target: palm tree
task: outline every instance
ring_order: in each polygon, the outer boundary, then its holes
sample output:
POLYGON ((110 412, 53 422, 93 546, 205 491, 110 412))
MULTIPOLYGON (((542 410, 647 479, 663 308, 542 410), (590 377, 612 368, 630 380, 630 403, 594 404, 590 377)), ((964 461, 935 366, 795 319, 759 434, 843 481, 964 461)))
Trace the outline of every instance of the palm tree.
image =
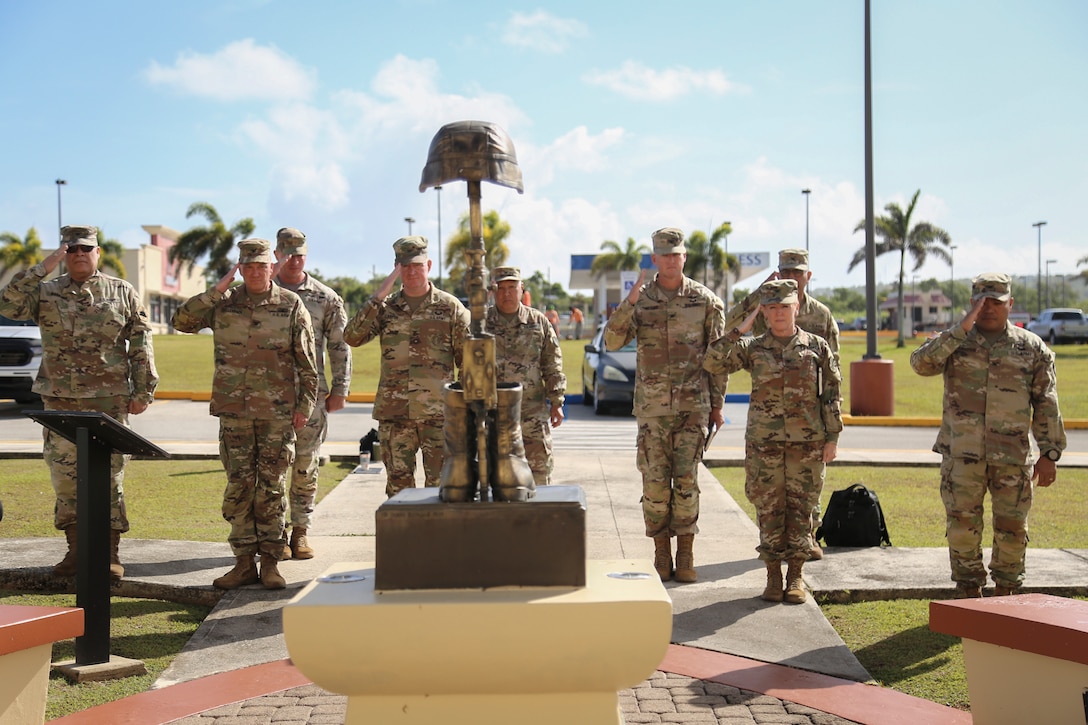
MULTIPOLYGON (((448 276, 450 287, 457 295, 465 292, 463 285, 468 263, 464 253, 470 249, 472 244, 469 216, 466 212, 459 219, 458 231, 449 239, 445 252, 445 266, 449 271, 448 276)), ((510 251, 505 242, 511 231, 509 223, 502 221, 497 211, 492 210, 487 212, 483 217, 484 266, 489 269, 506 264, 510 251)))
POLYGON ((126 272, 122 259, 124 251, 123 247, 120 242, 115 239, 106 239, 104 234, 100 228, 97 234, 98 243, 100 248, 99 269, 110 269, 114 271, 117 277, 124 279, 126 276, 126 272))
POLYGON ((597 277, 609 271, 635 271, 640 269, 643 256, 651 251, 646 245, 639 243, 632 237, 628 237, 626 245, 622 246, 615 241, 607 240, 601 243, 600 248, 606 252, 595 256, 591 266, 591 273, 597 277))
MULTIPOLYGON (((912 271, 918 271, 931 253, 946 263, 951 263, 950 253, 945 249, 951 244, 951 236, 944 230, 923 220, 912 226, 911 221, 920 193, 920 188, 913 196, 905 211, 895 202, 885 205, 887 215, 878 217, 874 220, 875 234, 878 239, 875 245, 875 256, 891 252, 900 252, 897 311, 898 333, 897 347, 905 347, 903 328, 904 300, 905 259, 908 250, 915 263, 912 271)), ((855 253, 848 267, 849 272, 866 259, 866 249, 863 247, 855 253)), ((864 229, 867 221, 863 219, 857 225, 854 232, 864 229)))
POLYGON ((195 202, 189 208, 185 217, 201 216, 207 220, 208 226, 194 227, 180 236, 176 244, 169 249, 168 257, 171 262, 185 261, 187 271, 191 271, 195 263, 204 256, 208 256, 206 277, 210 284, 223 277, 233 266, 230 256, 237 241, 249 237, 255 229, 255 224, 252 218, 247 217, 237 222, 228 230, 215 208, 206 202, 195 202))
POLYGON ((687 256, 684 273, 694 279, 702 278, 702 284, 710 286, 716 290, 720 289, 727 273, 739 272, 739 260, 725 251, 720 243, 732 232, 731 223, 725 222, 712 232, 709 239, 704 231, 698 230, 691 233, 687 240, 687 256), (712 284, 708 285, 708 273, 713 270, 712 284))
POLYGON ((31 267, 44 259, 41 240, 35 228, 31 227, 26 234, 25 238, 21 239, 13 233, 9 232, 0 233, 0 241, 3 245, 0 249, 0 278, 4 277, 9 271, 16 272, 31 267))

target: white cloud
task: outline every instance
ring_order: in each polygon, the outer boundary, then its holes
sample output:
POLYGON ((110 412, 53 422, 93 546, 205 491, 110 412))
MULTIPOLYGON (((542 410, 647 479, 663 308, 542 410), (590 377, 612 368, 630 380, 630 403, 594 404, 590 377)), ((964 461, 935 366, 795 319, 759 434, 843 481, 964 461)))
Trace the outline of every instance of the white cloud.
POLYGON ((586 26, 578 20, 559 18, 542 10, 538 10, 532 13, 513 13, 502 31, 502 42, 508 45, 526 48, 547 53, 560 53, 568 47, 571 41, 589 35, 586 26))
POLYGON ((585 126, 578 126, 544 147, 527 146, 519 150, 519 164, 523 169, 524 175, 533 179, 535 185, 544 186, 553 181, 558 171, 573 170, 583 172, 597 172, 608 168, 607 152, 623 142, 627 136, 622 128, 611 128, 593 136, 585 126))
POLYGON ((315 84, 314 72, 306 69, 274 46, 259 46, 251 39, 244 39, 230 44, 214 54, 200 54, 189 51, 180 53, 173 66, 163 66, 154 60, 144 72, 144 76, 152 85, 169 87, 186 94, 224 101, 243 101, 256 100, 285 101, 302 100, 309 97, 315 84))
POLYGON ((624 61, 619 70, 591 71, 583 75, 583 80, 589 84, 603 86, 621 95, 637 100, 666 101, 697 92, 704 92, 717 95, 745 90, 743 86, 731 82, 721 70, 698 71, 682 66, 678 66, 661 70, 652 69, 635 61, 624 61))

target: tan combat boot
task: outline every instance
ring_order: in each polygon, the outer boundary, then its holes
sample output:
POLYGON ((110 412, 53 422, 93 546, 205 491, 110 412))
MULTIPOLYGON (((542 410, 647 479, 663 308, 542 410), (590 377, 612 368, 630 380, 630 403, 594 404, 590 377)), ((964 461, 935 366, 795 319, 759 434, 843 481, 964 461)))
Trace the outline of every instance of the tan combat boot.
POLYGON ((286 582, 284 578, 278 571, 278 562, 276 557, 262 554, 260 565, 260 580, 263 586, 267 589, 282 589, 286 587, 286 582))
POLYGON ((682 534, 677 536, 676 569, 674 575, 675 581, 683 583, 692 583, 697 581, 697 574, 694 568, 693 547, 694 534, 682 534))
POLYGON ((124 575, 124 569, 119 559, 119 544, 122 531, 111 529, 110 560, 109 568, 110 578, 115 581, 121 580, 124 575))
POLYGON ((1010 596, 1019 594, 1019 587, 1011 587, 1000 584, 995 584, 994 596, 1010 596))
POLYGON ((213 587, 220 589, 229 590, 258 582, 258 575, 254 554, 236 556, 236 565, 231 571, 213 581, 213 587))
POLYGON ((293 527, 291 533, 289 546, 285 548, 285 555, 282 559, 291 558, 300 560, 311 559, 314 557, 314 550, 308 545, 307 532, 307 528, 297 527, 293 527))
POLYGON ((74 524, 64 529, 68 547, 67 552, 62 560, 53 568, 53 575, 61 577, 70 577, 76 575, 77 555, 77 525, 74 524))
POLYGON ((780 560, 765 561, 767 572, 767 585, 760 598, 770 602, 782 602, 784 595, 783 577, 780 560))
POLYGON ((806 599, 806 594, 803 583, 802 576, 802 571, 805 558, 797 558, 789 560, 786 575, 786 589, 782 600, 788 603, 803 603, 806 599))
POLYGON ((669 581, 672 577, 672 567, 671 538, 669 534, 665 533, 654 537, 655 550, 654 567, 659 576, 662 581, 669 581))
POLYGON ((954 594, 954 599, 983 598, 981 586, 968 582, 957 582, 954 594))

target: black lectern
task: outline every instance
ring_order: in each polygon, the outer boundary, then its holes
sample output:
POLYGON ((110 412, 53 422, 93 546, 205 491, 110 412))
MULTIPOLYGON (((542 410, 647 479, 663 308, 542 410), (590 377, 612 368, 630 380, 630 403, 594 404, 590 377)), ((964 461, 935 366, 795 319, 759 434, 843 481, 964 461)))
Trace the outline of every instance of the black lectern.
POLYGON ((115 452, 155 458, 170 458, 168 453, 105 413, 74 411, 26 411, 25 415, 77 445, 77 518, 79 523, 77 544, 76 605, 84 610, 84 634, 75 640, 75 661, 77 665, 91 665, 110 661, 110 588, 109 567, 111 454, 115 452))

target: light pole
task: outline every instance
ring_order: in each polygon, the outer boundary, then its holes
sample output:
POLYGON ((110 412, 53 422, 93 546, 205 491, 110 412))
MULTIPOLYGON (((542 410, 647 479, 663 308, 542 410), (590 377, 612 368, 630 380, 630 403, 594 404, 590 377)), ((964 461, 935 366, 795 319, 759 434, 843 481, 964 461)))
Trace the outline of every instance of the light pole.
POLYGON ((1048 308, 1051 306, 1050 301, 1049 289, 1050 269, 1050 265, 1057 262, 1059 260, 1049 259, 1046 262, 1046 289, 1045 293, 1046 301, 1046 307, 1048 308))
POLYGON ((805 201, 806 216, 805 227, 805 248, 807 252, 809 249, 809 197, 812 190, 805 188, 800 192, 804 195, 805 201))
MULTIPOLYGON (((723 236, 723 246, 726 266, 725 275, 725 286, 724 290, 725 296, 724 302, 726 311, 730 308, 729 285, 731 273, 728 262, 728 231, 723 236)), ((722 223, 731 229, 731 221, 726 221, 722 223)))
POLYGON ((1038 221, 1031 226, 1037 228, 1038 236, 1037 281, 1037 316, 1041 313, 1042 307, 1042 268, 1041 245, 1041 230, 1042 226, 1046 225, 1047 221, 1038 221))
POLYGON ((61 190, 62 186, 67 184, 66 180, 58 178, 55 182, 57 186, 58 217, 58 241, 60 238, 60 230, 63 226, 62 219, 61 190))
POLYGON ((910 321, 910 335, 913 339, 915 335, 915 307, 917 298, 915 290, 917 277, 913 275, 912 279, 911 294, 911 301, 909 317, 910 321))
POLYGON ((412 234, 412 225, 416 220, 411 217, 405 217, 404 220, 408 225, 408 235, 411 236, 412 234))
POLYGON ((437 229, 438 259, 439 263, 438 270, 438 286, 441 290, 442 284, 442 268, 443 264, 442 251, 441 213, 441 194, 442 186, 437 184, 434 188, 437 195, 437 229))
POLYGON ((950 326, 954 323, 955 307, 954 271, 954 252, 957 247, 954 245, 950 245, 950 252, 949 256, 950 260, 950 320, 949 324, 950 326))

